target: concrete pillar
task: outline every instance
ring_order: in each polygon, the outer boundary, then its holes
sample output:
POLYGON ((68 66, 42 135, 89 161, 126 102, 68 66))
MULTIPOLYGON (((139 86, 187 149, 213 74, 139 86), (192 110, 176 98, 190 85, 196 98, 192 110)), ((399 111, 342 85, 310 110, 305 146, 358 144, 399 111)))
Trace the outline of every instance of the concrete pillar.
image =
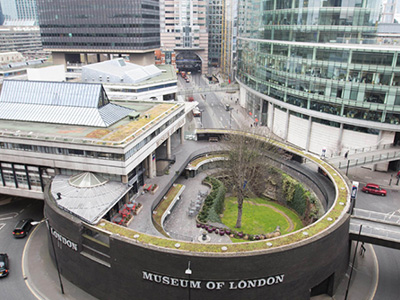
MULTIPOLYGON (((381 130, 380 129, 377 139, 377 146, 379 147, 382 141, 382 135, 383 131, 381 130)), ((376 171, 377 169, 378 164, 373 164, 371 169, 372 171, 376 171)), ((381 167, 387 165, 384 163, 382 163, 379 169, 380 169, 380 171, 384 170, 385 168, 383 168, 381 167)), ((384 171, 387 171, 387 167, 386 166, 386 170, 384 171)))
POLYGON ((65 53, 64 55, 64 53, 60 53, 54 52, 56 53, 52 53, 53 63, 54 65, 58 65, 63 64, 61 65, 66 65, 65 53))
MULTIPOLYGON (((121 182, 127 184, 128 182, 128 176, 126 175, 121 175, 121 182)), ((124 197, 124 203, 128 203, 129 201, 129 193, 126 193, 124 197)))
POLYGON ((289 108, 286 113, 286 120, 285 129, 284 136, 284 140, 287 141, 288 137, 289 126, 290 114, 289 108))
POLYGON ((273 128, 274 120, 274 105, 272 103, 268 102, 269 107, 268 108, 268 127, 273 134, 274 132, 273 128))
POLYGON ((180 129, 180 144, 183 144, 184 140, 184 131, 182 126, 180 129))
POLYGON ((150 64, 155 64, 155 57, 154 52, 149 52, 151 53, 131 53, 129 56, 130 62, 136 64, 143 66, 152 65, 150 64))
POLYGON ((166 146, 167 158, 170 159, 171 157, 171 137, 167 138, 166 142, 166 146))
POLYGON ((337 152, 339 152, 340 153, 342 149, 342 141, 344 129, 344 127, 343 123, 340 123, 339 135, 337 143, 337 152))
POLYGON ((154 172, 154 167, 152 157, 153 157, 153 153, 152 153, 148 156, 147 160, 148 166, 148 178, 154 178, 153 174, 154 172))
POLYGON ((307 136, 305 148, 306 151, 309 151, 311 138, 312 122, 312 118, 310 115, 308 122, 307 136))

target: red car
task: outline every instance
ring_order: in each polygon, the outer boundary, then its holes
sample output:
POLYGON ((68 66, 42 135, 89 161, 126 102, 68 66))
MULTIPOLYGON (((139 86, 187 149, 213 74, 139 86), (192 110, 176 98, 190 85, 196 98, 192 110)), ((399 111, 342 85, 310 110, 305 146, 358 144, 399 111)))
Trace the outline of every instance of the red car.
POLYGON ((379 186, 379 185, 371 183, 366 184, 362 189, 362 191, 366 193, 369 193, 377 195, 386 196, 387 192, 387 191, 379 186))

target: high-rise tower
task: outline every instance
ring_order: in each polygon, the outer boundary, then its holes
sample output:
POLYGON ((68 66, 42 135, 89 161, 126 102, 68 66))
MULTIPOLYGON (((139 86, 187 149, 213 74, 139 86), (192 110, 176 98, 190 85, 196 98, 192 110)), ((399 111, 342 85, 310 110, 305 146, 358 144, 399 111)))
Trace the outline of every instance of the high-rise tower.
POLYGON ((113 1, 99 0, 72 0, 68 1, 58 0, 37 0, 38 13, 43 45, 46 50, 51 51, 56 62, 87 62, 89 54, 97 54, 97 61, 100 61, 100 54, 113 55, 129 54, 131 62, 143 65, 154 63, 154 51, 160 47, 159 1, 151 0, 117 0, 113 1))
POLYGON ((240 101, 257 122, 269 128, 273 134, 314 153, 320 153, 324 147, 329 155, 350 149, 400 142, 400 48, 394 39, 382 41, 374 36, 377 31, 382 2, 373 0, 336 1, 338 0, 312 1, 267 0, 263 2, 248 0, 241 0, 239 8, 238 69, 237 77, 241 87, 240 101))

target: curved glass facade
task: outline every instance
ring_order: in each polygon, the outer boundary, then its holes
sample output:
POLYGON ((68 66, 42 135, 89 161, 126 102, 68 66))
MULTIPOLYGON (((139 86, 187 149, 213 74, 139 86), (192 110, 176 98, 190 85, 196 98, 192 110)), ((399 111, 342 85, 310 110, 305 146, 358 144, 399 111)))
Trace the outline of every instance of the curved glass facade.
MULTIPOLYGON (((339 118, 347 130, 359 130, 354 126, 349 126, 357 119, 395 125, 400 124, 400 60, 399 55, 400 47, 388 42, 379 41, 374 35, 378 25, 380 1, 360 0, 341 1, 337 0, 317 1, 285 0, 267 0, 260 2, 253 0, 242 0, 239 6, 238 71, 237 80, 251 92, 246 95, 246 106, 250 111, 256 101, 252 98, 258 92, 264 95, 291 105, 290 112, 304 118, 304 109, 298 111, 296 107, 331 115, 353 119, 353 122, 346 122, 344 118, 339 118)), ((337 128, 340 123, 324 121, 324 117, 314 120, 337 128)), ((266 109, 258 107, 261 116, 266 109)), ((367 133, 377 133, 377 130, 371 129, 367 133)))

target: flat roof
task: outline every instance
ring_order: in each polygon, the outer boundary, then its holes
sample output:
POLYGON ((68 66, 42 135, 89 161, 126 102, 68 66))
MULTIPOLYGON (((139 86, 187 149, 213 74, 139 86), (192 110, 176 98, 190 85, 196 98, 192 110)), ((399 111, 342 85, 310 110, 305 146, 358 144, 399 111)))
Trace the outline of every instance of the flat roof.
POLYGON ((122 101, 120 102, 114 102, 121 106, 133 109, 141 114, 138 119, 132 120, 127 116, 117 122, 106 128, 100 127, 71 125, 55 124, 7 120, 0 120, 0 137, 21 137, 27 139, 53 141, 62 141, 71 143, 88 144, 92 141, 97 143, 100 141, 110 146, 119 144, 123 144, 138 137, 152 127, 158 124, 162 120, 167 118, 186 104, 179 102, 141 101, 122 101), (144 126, 147 130, 143 130, 144 126))

